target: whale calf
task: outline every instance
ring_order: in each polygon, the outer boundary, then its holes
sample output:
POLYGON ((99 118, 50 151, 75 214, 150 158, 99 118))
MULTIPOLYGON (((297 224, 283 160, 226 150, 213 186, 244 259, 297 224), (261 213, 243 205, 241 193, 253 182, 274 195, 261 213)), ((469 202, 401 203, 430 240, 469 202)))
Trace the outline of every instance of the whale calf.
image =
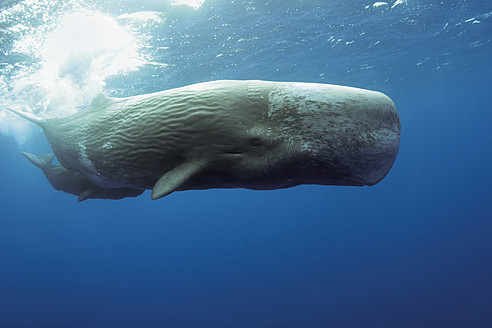
POLYGON ((23 153, 32 163, 41 168, 54 188, 79 196, 79 201, 91 198, 119 199, 138 196, 146 189, 151 189, 151 199, 158 199, 175 191, 220 188, 243 188, 261 190, 287 188, 303 184, 361 186, 374 185, 384 178, 392 166, 398 153, 400 137, 400 122, 394 103, 383 93, 350 87, 313 83, 223 80, 201 83, 154 93, 123 98, 96 97, 88 108, 67 117, 42 120, 25 113, 10 110, 36 124, 42 128, 60 164, 52 164, 53 154, 39 156, 23 153))
POLYGON ((144 190, 128 188, 103 188, 92 183, 81 174, 67 169, 61 165, 51 163, 54 157, 54 153, 44 154, 38 157, 29 153, 23 152, 23 154, 29 161, 42 170, 50 183, 56 190, 60 190, 72 194, 77 195, 80 202, 89 198, 110 199, 119 199, 127 197, 134 197, 142 194, 144 190))

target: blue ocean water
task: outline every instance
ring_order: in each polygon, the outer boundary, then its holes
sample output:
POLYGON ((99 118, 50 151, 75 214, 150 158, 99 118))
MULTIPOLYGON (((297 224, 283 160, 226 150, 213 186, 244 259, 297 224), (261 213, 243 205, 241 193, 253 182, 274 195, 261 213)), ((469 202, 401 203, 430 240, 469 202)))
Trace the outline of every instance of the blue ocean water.
POLYGON ((490 165, 492 158, 491 110, 492 70, 492 1, 455 0, 325 1, 317 0, 91 1, 3 0, 0 10, 0 282, 0 327, 437 327, 492 327, 492 199, 490 165), (215 79, 253 79, 331 83, 382 91, 396 102, 402 125, 401 148, 394 166, 383 182, 371 187, 302 186, 278 191, 218 190, 177 192, 152 202, 148 191, 139 197, 117 201, 94 200, 78 203, 76 197, 54 190, 40 171, 21 155, 21 150, 39 154, 51 151, 41 130, 1 110, 6 105, 45 117, 60 116, 82 109, 100 92, 113 96, 131 96, 215 79))

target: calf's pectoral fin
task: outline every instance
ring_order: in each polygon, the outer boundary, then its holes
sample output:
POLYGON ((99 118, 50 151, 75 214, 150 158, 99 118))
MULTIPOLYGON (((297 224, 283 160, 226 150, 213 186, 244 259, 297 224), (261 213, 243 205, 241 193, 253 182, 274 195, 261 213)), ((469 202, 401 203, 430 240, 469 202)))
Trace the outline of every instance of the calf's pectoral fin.
POLYGON ((81 202, 86 200, 90 198, 93 193, 93 190, 86 190, 82 192, 78 195, 78 202, 81 202))
POLYGON ((151 197, 153 200, 161 198, 177 190, 181 186, 198 173, 205 166, 205 162, 196 161, 192 161, 181 164, 177 166, 172 170, 163 175, 156 183, 153 188, 151 193, 151 197))

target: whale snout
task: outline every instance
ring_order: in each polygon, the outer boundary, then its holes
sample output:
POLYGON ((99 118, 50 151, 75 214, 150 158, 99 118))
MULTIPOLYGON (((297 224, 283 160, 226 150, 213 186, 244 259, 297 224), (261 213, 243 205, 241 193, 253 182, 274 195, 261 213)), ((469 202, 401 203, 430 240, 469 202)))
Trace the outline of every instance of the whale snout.
POLYGON ((395 105, 389 97, 380 92, 342 86, 301 83, 283 85, 270 94, 270 102, 269 115, 280 125, 279 132, 288 143, 297 143, 300 155, 310 162, 311 167, 308 171, 313 173, 311 178, 305 173, 301 173, 308 183, 310 179, 318 183, 330 185, 351 185, 355 186, 374 185, 384 178, 392 166, 398 153, 400 137, 400 122, 395 105))
MULTIPOLYGON (((380 92, 348 88, 347 92, 353 96, 346 98, 345 106, 337 112, 341 115, 338 120, 327 119, 326 123, 331 127, 325 132, 324 144, 321 148, 320 155, 323 161, 331 167, 336 167, 338 172, 346 172, 341 184, 368 186, 376 184, 382 180, 390 170, 395 160, 399 150, 401 128, 399 118, 395 104, 389 97, 380 92)), ((329 109, 326 114, 329 118, 331 113, 329 109)))

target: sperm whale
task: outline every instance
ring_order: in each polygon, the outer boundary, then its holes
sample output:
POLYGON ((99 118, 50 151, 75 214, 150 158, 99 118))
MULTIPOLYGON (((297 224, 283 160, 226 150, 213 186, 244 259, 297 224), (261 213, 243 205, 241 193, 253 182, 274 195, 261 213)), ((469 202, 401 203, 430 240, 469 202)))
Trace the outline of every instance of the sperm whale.
POLYGON ((292 187, 303 184, 366 186, 375 185, 387 175, 397 156, 400 139, 400 120, 394 104, 389 97, 379 92, 349 87, 316 83, 223 80, 200 83, 154 93, 122 98, 96 97, 90 106, 68 117, 43 119, 12 109, 8 109, 42 128, 54 153, 39 156, 23 153, 33 164, 42 169, 54 188, 79 196, 79 201, 91 198, 118 199, 137 196, 147 189, 151 189, 151 199, 157 199, 176 191, 218 188, 244 188, 256 190, 268 190, 292 187), (60 164, 51 164, 54 155, 60 164))

